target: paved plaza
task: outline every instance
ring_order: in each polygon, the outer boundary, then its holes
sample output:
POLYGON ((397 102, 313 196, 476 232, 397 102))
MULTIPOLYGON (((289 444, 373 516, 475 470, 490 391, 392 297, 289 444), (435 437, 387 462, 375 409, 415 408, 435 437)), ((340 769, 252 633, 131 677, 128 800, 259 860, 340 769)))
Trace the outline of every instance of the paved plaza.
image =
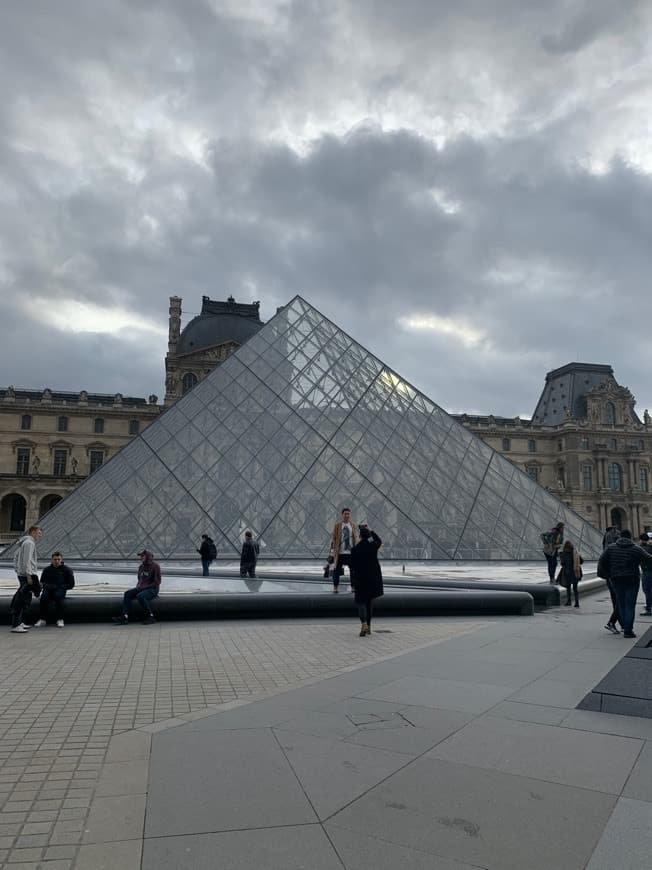
POLYGON ((356 619, 170 623, 120 628, 101 625, 33 629, 26 635, 0 634, 1 699, 0 863, 7 868, 158 870, 181 868, 360 870, 506 868, 614 870, 649 866, 652 839, 652 721, 574 710, 575 706, 633 643, 603 630, 609 596, 602 592, 583 599, 581 609, 557 608, 531 617, 380 619, 371 638, 357 638, 356 619))

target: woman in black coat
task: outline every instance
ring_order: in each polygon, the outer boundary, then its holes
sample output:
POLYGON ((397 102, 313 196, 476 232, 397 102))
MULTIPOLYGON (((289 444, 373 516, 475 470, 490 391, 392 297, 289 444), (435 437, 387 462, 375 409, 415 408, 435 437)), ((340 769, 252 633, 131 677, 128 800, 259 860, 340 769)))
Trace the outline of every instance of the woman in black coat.
POLYGON ((367 524, 359 524, 360 541, 351 549, 350 567, 354 589, 355 599, 361 624, 360 638, 372 633, 370 629, 374 599, 384 594, 381 569, 378 559, 378 551, 382 543, 380 537, 374 532, 368 529, 367 524))

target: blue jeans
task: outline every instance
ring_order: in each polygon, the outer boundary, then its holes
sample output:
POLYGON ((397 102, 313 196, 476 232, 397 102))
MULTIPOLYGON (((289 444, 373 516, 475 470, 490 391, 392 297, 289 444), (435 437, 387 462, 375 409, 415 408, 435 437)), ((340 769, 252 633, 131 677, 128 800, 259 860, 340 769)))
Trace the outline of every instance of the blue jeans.
POLYGON ((623 633, 631 633, 633 630, 636 602, 639 589, 640 581, 638 576, 624 577, 611 578, 612 583, 618 606, 619 618, 623 628, 623 633))
POLYGON ((648 613, 652 613, 652 573, 644 572, 642 576, 642 587, 645 597, 645 609, 648 613))
POLYGON ((123 612, 126 617, 130 617, 131 608, 133 601, 136 600, 142 608, 147 616, 153 616, 149 602, 158 596, 158 590, 151 588, 140 590, 133 588, 125 592, 123 598, 123 612))
POLYGON ((50 601, 54 603, 55 615, 57 620, 63 619, 63 604, 66 594, 66 589, 58 587, 50 588, 44 587, 41 593, 39 605, 39 613, 40 619, 47 621, 50 601))
POLYGON ((202 574, 205 578, 209 576, 209 567, 211 563, 211 560, 202 558, 201 560, 202 566, 202 574))

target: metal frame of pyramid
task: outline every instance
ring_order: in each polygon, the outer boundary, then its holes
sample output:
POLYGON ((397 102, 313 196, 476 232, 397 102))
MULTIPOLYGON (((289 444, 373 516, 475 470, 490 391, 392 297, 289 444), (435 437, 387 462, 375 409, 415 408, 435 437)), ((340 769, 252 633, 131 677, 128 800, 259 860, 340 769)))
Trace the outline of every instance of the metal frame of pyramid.
POLYGON ((540 533, 560 520, 585 557, 597 557, 601 550, 601 536, 592 526, 474 435, 297 295, 252 338, 41 519, 41 553, 61 549, 68 558, 98 561, 131 558, 146 546, 163 559, 195 558, 200 535, 207 532, 215 540, 220 557, 237 557, 245 529, 252 529, 266 559, 322 558, 327 554, 331 529, 345 505, 351 507, 355 521, 364 519, 382 535, 386 559, 540 560, 540 533))

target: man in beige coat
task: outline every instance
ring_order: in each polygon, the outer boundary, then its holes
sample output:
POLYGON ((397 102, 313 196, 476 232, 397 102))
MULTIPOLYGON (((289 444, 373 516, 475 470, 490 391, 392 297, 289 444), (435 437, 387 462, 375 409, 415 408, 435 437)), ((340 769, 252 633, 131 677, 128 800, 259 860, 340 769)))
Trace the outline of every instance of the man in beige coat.
POLYGON ((358 531, 356 525, 351 520, 351 510, 345 507, 342 511, 342 519, 334 525, 331 540, 331 552, 333 559, 333 592, 338 593, 340 578, 343 574, 343 570, 345 565, 350 567, 350 556, 352 547, 358 542, 358 531))

